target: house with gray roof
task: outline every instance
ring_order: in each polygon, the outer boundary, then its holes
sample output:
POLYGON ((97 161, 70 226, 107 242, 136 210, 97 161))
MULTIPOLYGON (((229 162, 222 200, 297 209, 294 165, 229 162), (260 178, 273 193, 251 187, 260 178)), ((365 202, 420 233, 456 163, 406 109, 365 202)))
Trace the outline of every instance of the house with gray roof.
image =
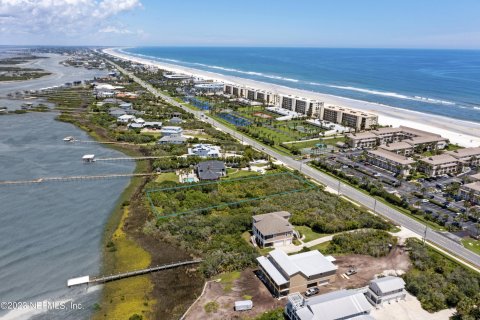
POLYGON ((288 301, 285 307, 285 313, 290 320, 341 320, 345 319, 364 320, 372 320, 374 319, 370 314, 372 307, 362 292, 354 289, 348 290, 343 289, 338 291, 331 292, 307 299, 306 299, 299 293, 295 293, 288 296, 288 301))
POLYGON ((221 177, 226 176, 226 169, 224 161, 214 160, 210 161, 206 161, 198 163, 196 167, 196 172, 199 180, 219 180, 221 177))
POLYGON ((291 217, 291 213, 284 211, 274 212, 252 216, 252 230, 255 241, 261 247, 275 247, 288 245, 292 243, 294 234, 293 225, 287 220, 291 217))
POLYGON ((280 297, 296 292, 302 292, 312 287, 326 285, 335 280, 337 268, 332 262, 333 258, 324 256, 317 250, 294 254, 289 256, 283 251, 279 249, 275 249, 266 256, 262 256, 257 258, 258 263, 266 284, 275 296, 280 297))
POLYGON ((126 114, 126 111, 120 108, 110 108, 108 112, 110 116, 117 117, 119 117, 126 114))
POLYGON ((399 301, 398 300, 406 298, 405 283, 403 279, 399 277, 391 276, 387 276, 372 280, 369 285, 366 295, 367 299, 375 306, 380 305, 385 302, 393 300, 399 301))
POLYGON ((157 143, 160 144, 182 144, 186 143, 187 139, 187 138, 181 135, 172 135, 168 136, 164 136, 159 139, 157 143))

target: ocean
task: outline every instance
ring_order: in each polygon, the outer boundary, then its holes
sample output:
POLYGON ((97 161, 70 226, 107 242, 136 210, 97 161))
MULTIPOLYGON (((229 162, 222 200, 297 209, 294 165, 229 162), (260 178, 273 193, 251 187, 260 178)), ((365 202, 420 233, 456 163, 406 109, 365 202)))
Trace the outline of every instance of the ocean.
POLYGON ((377 103, 410 110, 470 121, 480 122, 480 51, 458 50, 371 49, 286 48, 231 48, 209 47, 135 47, 121 50, 125 53, 155 60, 222 74, 240 77, 359 100, 377 103))
MULTIPOLYGON (((47 182, 40 184, 9 186, 0 186, 0 302, 39 302, 38 308, 19 308, 12 310, 0 309, 0 319, 90 319, 93 304, 98 302, 101 287, 86 287, 67 288, 66 281, 74 277, 99 274, 102 261, 102 238, 105 224, 121 194, 129 182, 128 178, 69 182, 47 182), (60 303, 68 301, 83 304, 83 310, 52 310, 53 302, 60 303)), ((109 162, 87 165, 82 163, 81 156, 91 152, 99 157, 120 157, 124 154, 95 143, 65 143, 62 139, 67 136, 73 136, 80 140, 92 140, 85 132, 68 123, 56 121, 54 112, 0 116, 0 180, 26 180, 56 176, 95 175, 114 173, 131 173, 136 165, 132 162, 109 162)), ((29 81, 0 83, 0 104, 10 109, 17 109, 21 100, 9 100, 6 95, 10 92, 18 90, 34 90, 76 80, 91 79, 106 72, 61 66, 57 63, 64 57, 52 56, 35 62, 35 66, 54 71, 55 75, 29 81)))

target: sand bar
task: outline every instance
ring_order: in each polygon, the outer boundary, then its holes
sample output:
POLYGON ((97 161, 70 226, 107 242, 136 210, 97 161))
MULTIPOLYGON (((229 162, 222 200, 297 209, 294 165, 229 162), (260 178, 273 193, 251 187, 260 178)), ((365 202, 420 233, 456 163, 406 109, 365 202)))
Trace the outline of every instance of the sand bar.
POLYGON ((209 79, 220 82, 238 84, 272 92, 278 94, 284 94, 319 100, 325 102, 325 104, 338 105, 366 111, 374 112, 379 115, 379 123, 382 125, 388 125, 397 126, 401 125, 413 127, 422 130, 433 132, 441 135, 449 139, 451 143, 456 143, 462 146, 469 147, 473 147, 480 146, 480 123, 466 121, 393 107, 381 104, 363 101, 288 87, 274 84, 227 75, 191 68, 130 55, 118 51, 119 49, 110 48, 103 51, 118 58, 126 59, 136 63, 144 64, 154 66, 168 71, 185 74, 204 79, 209 79))

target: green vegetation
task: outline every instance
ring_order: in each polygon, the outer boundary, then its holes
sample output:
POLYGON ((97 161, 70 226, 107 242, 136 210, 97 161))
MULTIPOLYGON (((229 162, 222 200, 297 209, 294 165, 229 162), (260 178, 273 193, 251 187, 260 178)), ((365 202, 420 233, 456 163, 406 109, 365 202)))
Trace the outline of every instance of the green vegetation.
POLYGON ((301 236, 305 236, 305 239, 304 237, 303 242, 308 242, 322 237, 326 235, 326 234, 316 232, 312 230, 313 229, 307 226, 296 226, 293 228, 299 232, 300 232, 301 236))
POLYGON ((285 320, 286 318, 284 314, 283 308, 279 308, 271 311, 268 311, 259 316, 253 319, 256 320, 285 320))
POLYGON ((475 253, 480 255, 480 241, 472 238, 463 238, 462 241, 463 246, 468 249, 475 253))
POLYGON ((196 184, 186 185, 179 187, 170 187, 158 189, 151 189, 147 190, 147 196, 154 212, 159 217, 171 216, 196 212, 203 212, 211 209, 229 206, 233 208, 237 207, 241 203, 266 198, 278 195, 284 195, 293 192, 297 192, 314 188, 316 187, 300 177, 292 175, 288 172, 282 172, 271 174, 235 179, 222 180, 218 182, 207 182, 196 184), (286 179, 290 183, 284 183, 286 179))
MULTIPOLYGON (((299 193, 289 193, 256 201, 239 202, 242 199, 305 187, 303 181, 289 174, 282 174, 260 179, 231 182, 224 185, 213 184, 194 188, 186 188, 170 189, 167 193, 159 192, 154 203, 163 212, 167 212, 203 208, 221 203, 238 202, 233 205, 220 207, 208 210, 204 209, 200 213, 157 220, 158 236, 167 241, 177 244, 195 256, 200 256, 204 258, 201 269, 206 278, 227 272, 242 270, 247 267, 256 265, 255 259, 260 253, 248 243, 248 232, 251 228, 251 215, 284 210, 293 213, 291 220, 294 224, 307 226, 311 225, 320 230, 333 232, 363 228, 376 228, 388 230, 391 226, 381 218, 374 216, 342 199, 316 188, 303 191, 299 193)), ((163 182, 165 187, 170 182, 163 182)))
POLYGON ((410 250, 410 256, 413 266, 403 277, 406 282, 406 289, 418 298, 425 310, 433 312, 447 308, 457 307, 457 312, 456 319, 468 320, 479 319, 480 315, 480 275, 462 266, 431 248, 414 239, 408 239, 407 244, 410 250))
POLYGON ((216 301, 210 301, 204 305, 204 310, 208 313, 213 313, 217 312, 220 306, 219 305, 216 301))
POLYGON ((375 257, 379 257, 387 255, 390 251, 391 247, 395 245, 397 241, 395 237, 391 236, 388 232, 381 230, 358 230, 358 231, 342 233, 334 236, 329 245, 326 251, 330 254, 356 254, 369 255, 375 257))

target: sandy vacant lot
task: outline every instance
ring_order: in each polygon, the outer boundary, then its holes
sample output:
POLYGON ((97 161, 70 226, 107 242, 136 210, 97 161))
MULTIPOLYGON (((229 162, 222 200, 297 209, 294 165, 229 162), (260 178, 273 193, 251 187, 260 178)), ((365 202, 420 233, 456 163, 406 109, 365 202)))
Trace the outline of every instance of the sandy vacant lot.
MULTIPOLYGON (((208 283, 204 294, 191 309, 185 319, 192 320, 215 319, 240 319, 254 317, 268 311, 285 305, 286 299, 279 300, 273 297, 266 287, 258 278, 253 269, 249 269, 242 272, 239 278, 231 284, 226 284, 213 281, 208 283), (246 295, 251 297, 255 307, 252 310, 244 312, 235 312, 233 308, 235 300, 244 300, 246 295), (219 307, 216 312, 207 313, 204 307, 206 304, 215 300, 219 307)), ((353 255, 339 256, 335 263, 338 267, 337 276, 335 282, 327 286, 321 287, 320 293, 324 293, 339 289, 354 288, 362 287, 368 285, 369 281, 379 274, 384 273, 393 273, 395 269, 401 272, 407 270, 410 264, 408 256, 401 248, 394 248, 387 257, 375 258, 369 256, 359 255, 353 255), (340 275, 344 273, 349 269, 352 264, 357 268, 358 273, 347 279, 340 275)))
POLYGON ((233 285, 225 284, 218 282, 212 281, 208 283, 204 294, 190 310, 185 319, 186 320, 223 319, 221 320, 234 319, 239 319, 257 316, 266 311, 285 306, 285 300, 281 301, 275 299, 261 281, 257 277, 252 269, 248 269, 243 271, 238 279, 233 282, 233 285), (250 311, 237 312, 233 310, 234 302, 238 300, 244 300, 246 295, 251 296, 255 307, 250 311), (209 313, 205 311, 204 306, 211 301, 217 302, 219 306, 218 311, 209 313))

